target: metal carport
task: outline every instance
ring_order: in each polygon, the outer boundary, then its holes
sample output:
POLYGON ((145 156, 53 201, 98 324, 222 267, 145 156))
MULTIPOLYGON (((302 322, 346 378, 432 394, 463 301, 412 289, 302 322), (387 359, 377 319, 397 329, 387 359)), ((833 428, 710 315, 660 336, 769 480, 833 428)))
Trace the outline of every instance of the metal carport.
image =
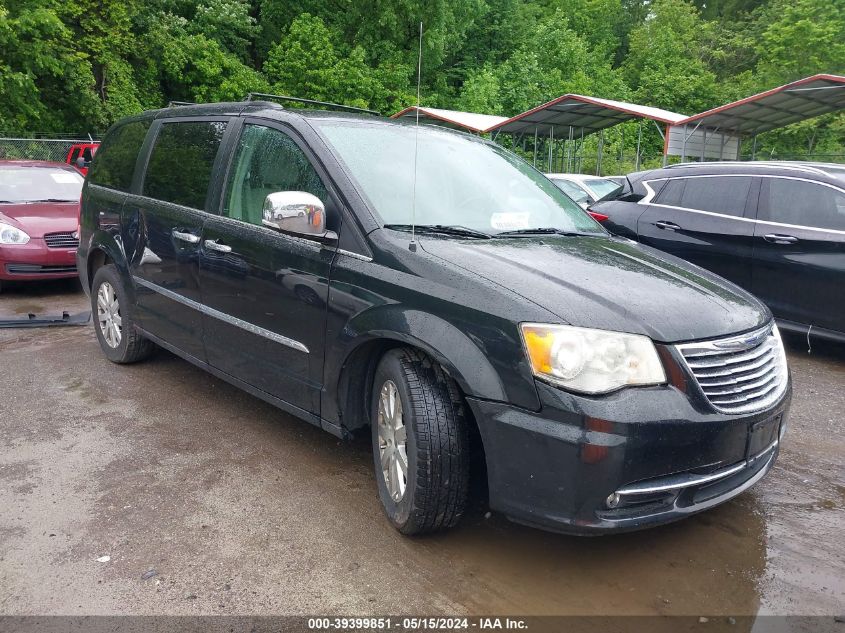
MULTIPOLYGON (((546 163, 547 171, 555 171, 557 144, 564 143, 561 159, 562 171, 572 171, 578 160, 578 150, 585 136, 596 132, 600 133, 597 161, 597 173, 601 170, 603 142, 603 130, 629 120, 650 120, 654 122, 659 132, 663 136, 662 124, 669 126, 685 119, 685 115, 653 107, 606 99, 575 94, 567 94, 490 127, 486 131, 492 134, 494 141, 500 134, 510 134, 514 147, 533 137, 534 165, 537 166, 540 143, 546 144, 547 156, 546 163)), ((642 128, 640 124, 638 132, 636 167, 639 168, 642 128)))
POLYGON ((700 158, 739 159, 742 137, 753 137, 755 142, 751 153, 754 160, 756 151, 756 138, 758 134, 811 118, 845 109, 845 77, 831 74, 817 74, 686 118, 667 127, 667 133, 664 138, 664 156, 677 155, 684 160, 688 157, 700 158))
POLYGON ((418 110, 420 120, 424 122, 463 130, 475 133, 484 133, 491 127, 507 120, 506 117, 484 114, 424 107, 411 106, 393 114, 390 118, 407 118, 416 119, 418 110))

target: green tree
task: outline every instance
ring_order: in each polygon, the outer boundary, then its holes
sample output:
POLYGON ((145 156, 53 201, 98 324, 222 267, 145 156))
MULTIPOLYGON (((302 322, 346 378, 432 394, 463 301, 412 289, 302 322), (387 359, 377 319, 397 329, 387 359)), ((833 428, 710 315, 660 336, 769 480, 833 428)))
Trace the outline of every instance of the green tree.
POLYGON ((819 72, 838 73, 845 72, 845 2, 841 0, 776 0, 762 12, 761 19, 765 25, 754 47, 759 57, 757 68, 758 83, 777 85, 819 72))
POLYGON ((74 48, 75 39, 72 32, 52 9, 34 2, 10 4, 9 9, 0 5, 0 130, 17 133, 34 132, 47 132, 58 129, 83 131, 100 127, 105 118, 99 103, 93 92, 94 83, 91 65, 87 55, 74 48))
POLYGON ((223 50, 235 54, 241 62, 249 62, 252 43, 258 35, 258 27, 255 19, 250 14, 250 5, 243 0, 204 0, 196 9, 195 17, 190 24, 190 33, 201 35, 218 43, 223 50))
POLYGON ((694 6, 685 0, 654 0, 649 17, 631 32, 629 54, 624 63, 624 69, 629 85, 634 88, 634 97, 637 102, 656 106, 681 113, 692 114, 720 104, 720 94, 715 74, 709 67, 707 61, 707 49, 703 44, 710 39, 711 25, 703 21, 694 6))

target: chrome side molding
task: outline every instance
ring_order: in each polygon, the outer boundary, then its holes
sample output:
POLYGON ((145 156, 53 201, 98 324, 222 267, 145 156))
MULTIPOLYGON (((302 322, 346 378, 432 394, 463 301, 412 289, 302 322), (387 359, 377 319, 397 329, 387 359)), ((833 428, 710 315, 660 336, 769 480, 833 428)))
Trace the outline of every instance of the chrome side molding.
POLYGON ((133 281, 137 284, 167 297, 172 300, 197 310, 202 313, 267 339, 307 354, 311 352, 303 343, 224 313, 199 302, 190 299, 168 289, 133 275, 133 281))

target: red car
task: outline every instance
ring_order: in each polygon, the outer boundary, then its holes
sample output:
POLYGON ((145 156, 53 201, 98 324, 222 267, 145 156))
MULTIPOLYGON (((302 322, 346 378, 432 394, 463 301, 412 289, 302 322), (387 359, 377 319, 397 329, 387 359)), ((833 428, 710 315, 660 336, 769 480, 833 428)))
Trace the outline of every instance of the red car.
POLYGON ((65 161, 68 164, 77 168, 83 175, 87 175, 89 165, 97 150, 99 143, 78 143, 71 146, 68 151, 65 161))
POLYGON ((77 170, 65 164, 56 162, 21 160, 0 160, 0 290, 4 282, 11 281, 77 277, 75 258, 78 241, 79 200, 84 179, 77 170))

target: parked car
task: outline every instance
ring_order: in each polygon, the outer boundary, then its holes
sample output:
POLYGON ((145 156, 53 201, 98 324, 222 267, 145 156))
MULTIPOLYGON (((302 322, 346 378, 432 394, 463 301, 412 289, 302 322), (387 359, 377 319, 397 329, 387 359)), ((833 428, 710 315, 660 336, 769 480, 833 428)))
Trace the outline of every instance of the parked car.
POLYGON ((456 525, 466 506, 472 454, 486 465, 490 507, 517 521, 554 530, 591 534, 634 529, 678 519, 730 499, 761 479, 775 463, 792 391, 784 351, 769 310, 748 293, 708 272, 625 239, 612 237, 547 179, 513 154, 486 140, 446 129, 352 114, 287 110, 266 101, 160 109, 121 121, 106 135, 84 186, 78 264, 94 310, 96 335, 105 356, 116 364, 140 361, 158 344, 209 372, 341 438, 370 428, 378 493, 390 522, 407 535, 456 525))
POLYGON ((78 276, 75 256, 78 243, 79 204, 83 179, 77 171, 63 163, 25 160, 0 160, 0 290, 5 281, 28 281, 78 276))
POLYGON ((620 184, 608 178, 579 174, 550 173, 545 175, 558 187, 585 209, 591 204, 615 192, 620 188, 620 184))
POLYGON ((618 198, 591 206, 592 211, 608 216, 604 223, 609 230, 693 262, 726 278, 754 293, 769 306, 783 329, 828 339, 845 340, 845 173, 840 166, 805 163, 728 162, 679 165, 630 175, 618 198))
POLYGON ((88 168, 97 150, 99 143, 92 142, 90 143, 78 143, 71 146, 68 151, 65 161, 68 164, 78 168, 83 175, 87 175, 88 168))

